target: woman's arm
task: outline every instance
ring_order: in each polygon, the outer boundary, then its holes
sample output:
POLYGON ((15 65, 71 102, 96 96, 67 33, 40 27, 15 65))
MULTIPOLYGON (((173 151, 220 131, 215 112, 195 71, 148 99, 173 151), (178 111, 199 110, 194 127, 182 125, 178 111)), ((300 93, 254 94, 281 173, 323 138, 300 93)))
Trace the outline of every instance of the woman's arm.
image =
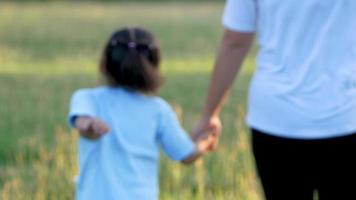
POLYGON ((205 131, 213 131, 217 133, 221 133, 221 128, 220 121, 219 117, 222 106, 225 100, 239 70, 250 48, 254 38, 255 33, 249 33, 235 32, 226 30, 223 36, 218 53, 216 63, 212 75, 209 89, 202 115, 200 121, 197 125, 195 129, 193 130, 193 134, 197 134, 201 133, 205 131))

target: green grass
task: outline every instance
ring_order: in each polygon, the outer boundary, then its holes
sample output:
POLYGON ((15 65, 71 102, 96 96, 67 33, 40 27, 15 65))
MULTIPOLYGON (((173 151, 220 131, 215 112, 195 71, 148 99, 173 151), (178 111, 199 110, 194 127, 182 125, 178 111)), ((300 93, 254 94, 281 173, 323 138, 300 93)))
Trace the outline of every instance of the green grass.
MULTIPOLYGON (((174 105, 183 107, 183 124, 189 131, 198 119, 207 87, 216 49, 222 32, 220 17, 223 7, 222 3, 114 3, 107 4, 95 3, 64 3, 28 4, 0 3, 0 166, 0 199, 67 199, 72 197, 74 186, 71 180, 76 173, 75 156, 75 134, 70 135, 66 123, 69 97, 76 88, 96 86, 101 83, 100 77, 97 73, 97 65, 103 45, 111 32, 120 27, 131 25, 143 26, 153 31, 159 40, 162 48, 163 56, 162 72, 165 77, 166 83, 159 94, 174 105)), ((232 94, 224 109, 222 116, 224 126, 220 149, 192 167, 184 167, 163 157, 161 167, 161 200, 179 199, 247 199, 256 200, 261 199, 259 185, 252 160, 249 143, 249 135, 243 121, 245 112, 246 90, 254 62, 251 54, 237 81, 232 94)))

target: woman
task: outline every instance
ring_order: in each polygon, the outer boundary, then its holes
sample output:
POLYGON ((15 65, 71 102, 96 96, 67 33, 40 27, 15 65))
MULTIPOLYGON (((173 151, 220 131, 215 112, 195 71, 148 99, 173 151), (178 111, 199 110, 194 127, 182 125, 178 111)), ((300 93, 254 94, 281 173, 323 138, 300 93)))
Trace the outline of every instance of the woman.
POLYGON ((219 131, 220 127, 219 115, 223 103, 256 34, 259 47, 256 70, 251 83, 249 93, 247 124, 251 128, 254 154, 259 174, 267 200, 312 200, 314 191, 318 192, 319 200, 332 199, 336 200, 356 199, 356 193, 353 187, 356 187, 356 164, 353 160, 356 150, 356 0, 228 0, 223 17, 223 23, 226 29, 221 43, 204 110, 200 121, 195 128, 195 132, 214 127, 219 131))

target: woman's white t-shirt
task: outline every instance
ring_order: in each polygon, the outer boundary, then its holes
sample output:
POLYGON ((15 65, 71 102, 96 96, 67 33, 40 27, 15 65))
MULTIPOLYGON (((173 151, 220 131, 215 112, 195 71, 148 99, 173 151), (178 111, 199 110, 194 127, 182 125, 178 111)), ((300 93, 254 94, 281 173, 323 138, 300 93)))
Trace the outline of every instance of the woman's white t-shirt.
POLYGON ((223 17, 223 25, 230 30, 240 32, 257 32, 259 51, 256 70, 250 86, 247 122, 249 126, 278 136, 292 138, 315 139, 341 136, 356 132, 356 0, 228 0, 223 17))

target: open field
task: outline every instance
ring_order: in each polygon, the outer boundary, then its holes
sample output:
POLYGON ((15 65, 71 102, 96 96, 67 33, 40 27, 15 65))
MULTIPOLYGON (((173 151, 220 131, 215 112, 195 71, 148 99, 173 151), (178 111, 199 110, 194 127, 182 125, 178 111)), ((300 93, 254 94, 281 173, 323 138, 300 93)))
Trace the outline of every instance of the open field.
MULTIPOLYGON (((76 134, 71 134, 66 124, 66 116, 68 108, 68 101, 73 91, 78 88, 100 85, 100 77, 97 73, 97 65, 103 45, 111 32, 120 27, 131 25, 140 25, 152 30, 160 41, 163 53, 162 69, 166 82, 160 93, 164 98, 177 107, 181 107, 184 126, 189 130, 198 119, 219 39, 222 32, 220 17, 223 7, 223 3, 112 3, 108 4, 90 3, 66 3, 24 4, 0 3, 0 195, 0 199, 69 199, 73 197, 74 185, 72 180, 76 172, 76 157, 75 146, 76 134)), ((252 52, 240 75, 230 99, 224 109, 222 117, 224 128, 219 150, 194 166, 186 167, 168 160, 163 155, 161 167, 161 200, 187 199, 208 200, 230 199, 257 200, 261 199, 259 183, 256 177, 249 144, 249 135, 244 123, 247 84, 254 64, 252 52)))

